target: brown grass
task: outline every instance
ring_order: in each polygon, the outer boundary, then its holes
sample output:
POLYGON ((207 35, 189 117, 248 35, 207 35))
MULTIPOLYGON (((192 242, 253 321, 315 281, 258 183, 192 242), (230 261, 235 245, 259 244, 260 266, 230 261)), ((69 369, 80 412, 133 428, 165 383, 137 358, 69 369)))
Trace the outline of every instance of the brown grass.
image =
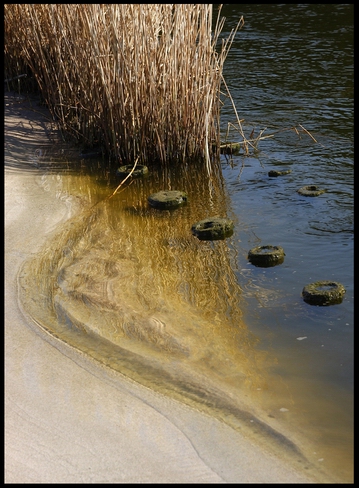
POLYGON ((202 159, 210 171, 217 163, 220 143, 220 94, 223 66, 235 34, 243 22, 242 18, 226 40, 219 40, 224 23, 219 10, 216 23, 212 26, 213 4, 88 4, 5 4, 5 78, 19 77, 28 66, 36 79, 45 100, 65 133, 69 133, 88 146, 102 145, 109 156, 126 164, 136 161, 141 165, 153 162, 171 163, 202 159))

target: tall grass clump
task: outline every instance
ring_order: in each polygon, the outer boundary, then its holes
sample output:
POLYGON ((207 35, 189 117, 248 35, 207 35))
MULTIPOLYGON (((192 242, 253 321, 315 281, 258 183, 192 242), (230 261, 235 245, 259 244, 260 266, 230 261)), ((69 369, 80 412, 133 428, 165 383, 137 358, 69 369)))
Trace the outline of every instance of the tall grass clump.
POLYGON ((109 156, 127 164, 136 161, 146 165, 152 162, 171 163, 202 159, 210 170, 217 159, 220 142, 220 94, 223 66, 232 41, 243 19, 225 40, 219 38, 225 21, 220 18, 220 8, 215 22, 211 4, 27 4, 5 4, 5 78, 18 77, 24 65, 30 69, 46 102, 65 133, 74 135, 78 141, 88 146, 101 145, 109 156))

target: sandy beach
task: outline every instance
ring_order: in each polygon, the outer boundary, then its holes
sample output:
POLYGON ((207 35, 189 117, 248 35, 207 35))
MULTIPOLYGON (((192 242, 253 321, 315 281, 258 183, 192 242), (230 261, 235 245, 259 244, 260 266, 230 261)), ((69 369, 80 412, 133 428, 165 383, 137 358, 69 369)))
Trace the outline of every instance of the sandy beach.
POLYGON ((318 483, 317 473, 312 475, 299 466, 290 465, 271 449, 267 449, 218 420, 150 390, 105 367, 41 331, 26 313, 18 299, 17 280, 22 264, 42 248, 52 234, 78 210, 77 198, 57 194, 51 188, 52 181, 33 162, 30 156, 45 145, 56 141, 56 132, 44 109, 22 97, 7 93, 5 97, 5 483, 318 483))

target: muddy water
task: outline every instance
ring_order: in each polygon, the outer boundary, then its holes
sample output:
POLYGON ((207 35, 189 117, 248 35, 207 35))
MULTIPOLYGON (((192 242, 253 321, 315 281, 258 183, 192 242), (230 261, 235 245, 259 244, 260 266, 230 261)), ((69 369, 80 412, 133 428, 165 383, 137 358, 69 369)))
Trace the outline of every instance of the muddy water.
MULTIPOLYGON (((210 183, 201 170, 185 168, 160 172, 154 167, 146 179, 135 179, 112 197, 108 198, 119 182, 113 175, 108 184, 100 177, 76 174, 61 178, 68 183, 68 192, 87 198, 87 203, 81 213, 65 224, 40 255, 26 264, 19 278, 21 297, 25 307, 45 329, 115 368, 160 390, 173 389, 181 396, 184 388, 192 391, 189 396, 200 401, 211 389, 231 395, 234 390, 262 388, 264 380, 261 364, 266 355, 255 351, 256 338, 243 323, 241 308, 241 291, 233 270, 235 257, 230 251, 226 241, 200 241, 191 234, 191 225, 202 218, 215 215, 226 216, 226 201, 219 177, 210 183), (162 189, 177 189, 188 192, 188 204, 172 211, 152 209, 147 202, 148 195, 162 189), (34 301, 33 289, 40 290, 34 301)), ((41 181, 45 185, 55 181, 57 177, 49 172, 41 181)))

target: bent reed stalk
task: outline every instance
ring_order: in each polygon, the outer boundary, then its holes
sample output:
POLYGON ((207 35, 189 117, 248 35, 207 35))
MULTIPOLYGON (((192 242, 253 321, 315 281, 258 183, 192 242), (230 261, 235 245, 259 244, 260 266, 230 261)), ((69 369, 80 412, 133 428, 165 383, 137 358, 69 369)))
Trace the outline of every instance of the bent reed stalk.
POLYGON ((19 70, 29 67, 37 82, 45 101, 64 132, 74 135, 79 142, 91 147, 101 145, 110 157, 127 165, 136 161, 140 164, 183 162, 202 159, 210 172, 218 160, 220 141, 220 92, 224 62, 237 31, 243 25, 243 17, 226 40, 219 38, 224 24, 219 7, 217 20, 212 30, 213 5, 209 4, 53 4, 5 4, 5 78, 19 77, 19 70))

